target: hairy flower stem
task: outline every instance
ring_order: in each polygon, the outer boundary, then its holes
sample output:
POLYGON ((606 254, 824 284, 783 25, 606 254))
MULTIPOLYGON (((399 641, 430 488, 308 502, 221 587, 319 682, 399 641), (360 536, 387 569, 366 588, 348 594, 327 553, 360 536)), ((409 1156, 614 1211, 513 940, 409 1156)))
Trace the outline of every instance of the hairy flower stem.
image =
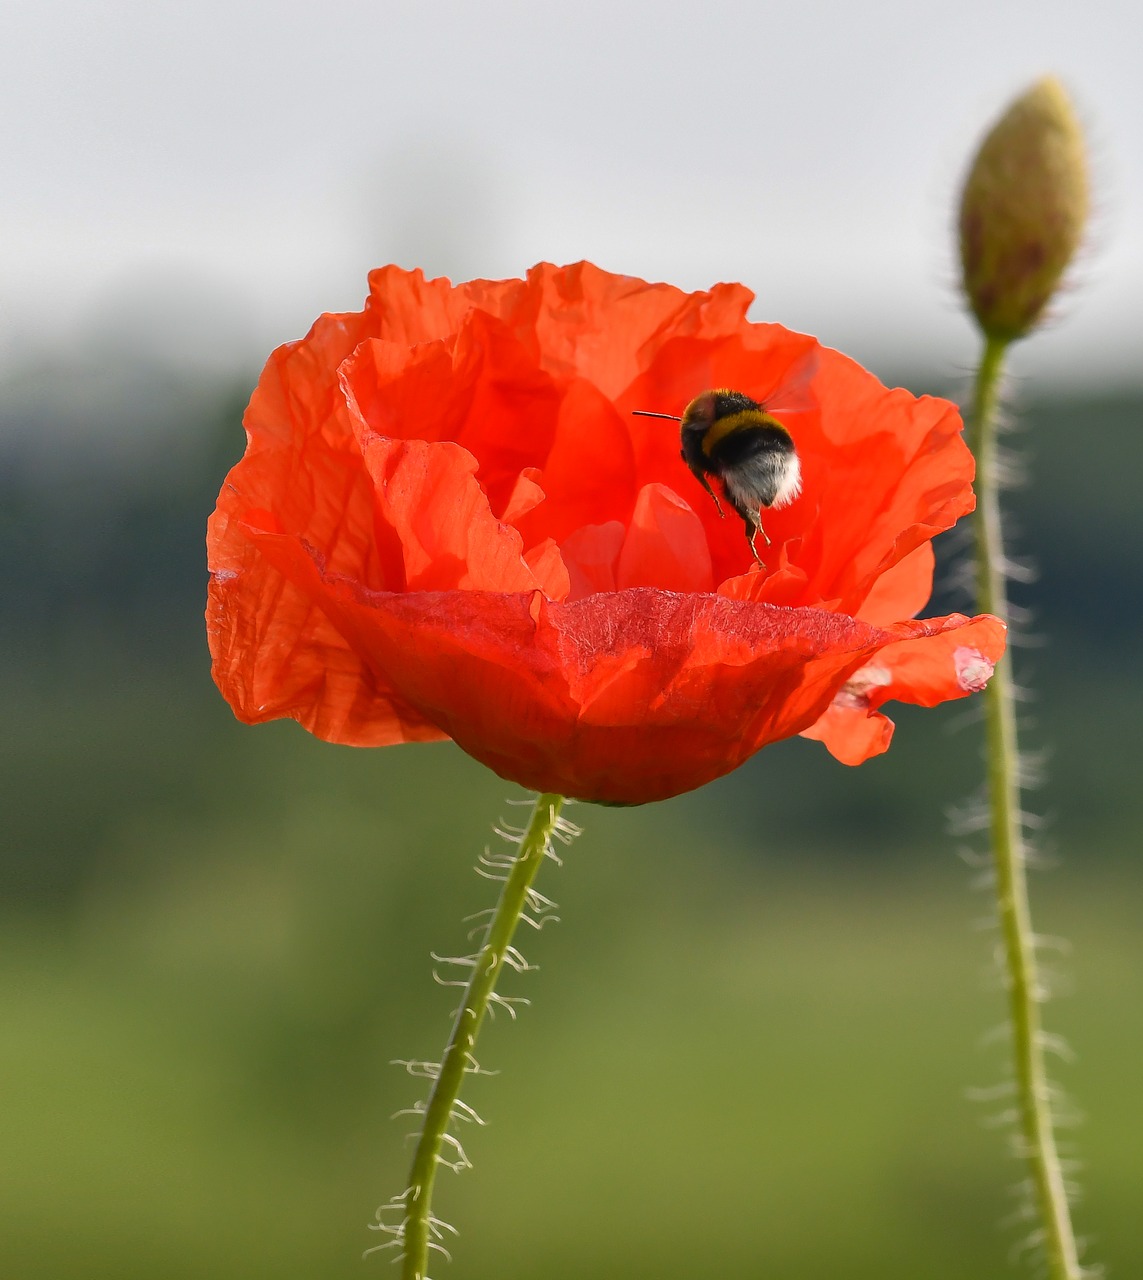
POLYGON ((559 794, 539 794, 511 866, 467 984, 428 1103, 405 1194, 404 1251, 401 1280, 425 1280, 432 1228, 431 1197, 442 1148, 465 1073, 475 1068, 473 1053, 477 1037, 531 886, 549 847, 564 800, 559 794))
MULTIPOLYGON (((1019 757, 1010 648, 985 690, 986 753, 998 911, 1004 950, 1021 1138, 1020 1153, 1027 1160, 1042 1225, 1042 1240, 1051 1280, 1079 1280, 1082 1276, 1054 1131, 1049 1088, 1044 1057, 1040 1005, 1044 992, 1038 975, 1027 885, 1026 860, 1020 806, 1019 757)), ((999 493, 996 433, 1001 375, 1008 342, 987 338, 976 380, 969 442, 977 462, 975 532, 977 609, 1008 619, 999 493)))

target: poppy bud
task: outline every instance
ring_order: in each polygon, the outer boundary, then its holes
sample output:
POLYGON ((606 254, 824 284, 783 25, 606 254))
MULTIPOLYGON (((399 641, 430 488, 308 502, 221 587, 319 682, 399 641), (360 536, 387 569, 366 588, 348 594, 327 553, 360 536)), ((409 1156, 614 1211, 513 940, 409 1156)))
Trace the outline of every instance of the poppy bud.
POLYGON ((1038 323, 1080 241, 1088 211, 1087 165, 1082 131, 1065 91, 1054 77, 1043 78, 1012 103, 981 144, 964 185, 959 216, 960 247, 965 293, 984 334, 991 338, 1007 342, 1025 336, 1038 323))

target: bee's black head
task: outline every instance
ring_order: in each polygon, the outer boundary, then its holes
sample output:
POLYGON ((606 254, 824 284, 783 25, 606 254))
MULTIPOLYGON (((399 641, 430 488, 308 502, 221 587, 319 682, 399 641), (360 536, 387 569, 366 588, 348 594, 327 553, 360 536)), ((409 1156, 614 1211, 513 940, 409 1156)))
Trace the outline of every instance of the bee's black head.
POLYGON ((717 389, 703 392, 687 406, 682 419, 683 428, 692 427, 701 431, 707 429, 717 420, 747 411, 761 412, 762 408, 760 404, 743 393, 728 389, 717 389))

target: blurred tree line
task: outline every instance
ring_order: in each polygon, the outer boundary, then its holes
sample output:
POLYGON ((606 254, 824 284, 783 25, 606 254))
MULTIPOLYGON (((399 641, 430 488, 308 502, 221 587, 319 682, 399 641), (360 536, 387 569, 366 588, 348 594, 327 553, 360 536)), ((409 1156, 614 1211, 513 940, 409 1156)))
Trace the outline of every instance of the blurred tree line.
MULTIPOLYGON (((240 417, 255 375, 189 375, 160 363, 114 364, 76 358, 27 367, 6 382, 0 426, 0 589, 4 601, 2 631, 7 834, 4 873, 15 895, 67 894, 95 853, 103 813, 118 803, 144 803, 169 745, 171 773, 165 790, 176 791, 194 753, 230 729, 229 714, 210 685, 202 622, 205 583, 203 530, 223 476, 244 448, 240 417), (98 779, 117 753, 107 745, 127 723, 135 726, 118 766, 133 778, 129 794, 98 779), (156 723, 177 708, 177 723, 156 723)), ((1013 547, 1037 568, 1027 582, 1022 560, 1012 595, 1031 620, 1020 626, 1033 647, 1018 650, 1017 662, 1032 691, 1028 743, 1051 745, 1051 798, 1064 832, 1083 831, 1086 843, 1107 854, 1120 842, 1100 838, 1137 820, 1130 771, 1143 687, 1135 657, 1143 616, 1143 560, 1136 478, 1143 474, 1143 393, 1054 393, 1045 399, 1015 397, 1009 446, 1016 485, 1008 495, 1013 547)), ((820 747, 794 743, 765 752, 770 779, 762 795, 751 766, 686 803, 688 819, 704 829, 801 833, 796 843, 828 846, 833 835, 888 857, 916 836, 901 840, 903 812, 920 818, 933 804, 932 774, 953 774, 937 791, 950 802, 974 787, 974 751, 949 751, 940 734, 913 735, 911 709, 896 708, 899 741, 889 756, 853 772, 831 764, 820 747)), ((940 540, 937 588, 929 614, 969 608, 958 567, 965 534, 960 529, 940 540)), ((964 704, 922 716, 949 726, 964 718, 964 704)), ((935 389, 916 377, 904 380, 916 391, 935 389)))

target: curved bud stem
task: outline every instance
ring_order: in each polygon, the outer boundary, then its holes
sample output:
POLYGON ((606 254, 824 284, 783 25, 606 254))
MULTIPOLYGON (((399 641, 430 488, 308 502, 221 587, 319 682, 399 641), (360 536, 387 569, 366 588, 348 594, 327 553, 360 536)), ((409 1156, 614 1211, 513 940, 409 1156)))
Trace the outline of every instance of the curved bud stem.
MULTIPOLYGON (((1027 1162, 1042 1226, 1043 1244, 1051 1280, 1080 1280, 1082 1275, 1054 1130, 1040 1009, 1043 991, 1038 973, 1026 875, 1026 855, 1020 813, 1019 755, 1010 647, 984 692, 991 839, 995 868, 998 915, 1003 942, 1021 1143, 1019 1152, 1027 1162)), ((1001 375, 1008 341, 987 337, 975 386, 969 441, 977 461, 977 508, 974 516, 977 608, 1007 620, 1008 604, 1003 571, 1004 557, 997 475, 996 433, 1001 375)))

